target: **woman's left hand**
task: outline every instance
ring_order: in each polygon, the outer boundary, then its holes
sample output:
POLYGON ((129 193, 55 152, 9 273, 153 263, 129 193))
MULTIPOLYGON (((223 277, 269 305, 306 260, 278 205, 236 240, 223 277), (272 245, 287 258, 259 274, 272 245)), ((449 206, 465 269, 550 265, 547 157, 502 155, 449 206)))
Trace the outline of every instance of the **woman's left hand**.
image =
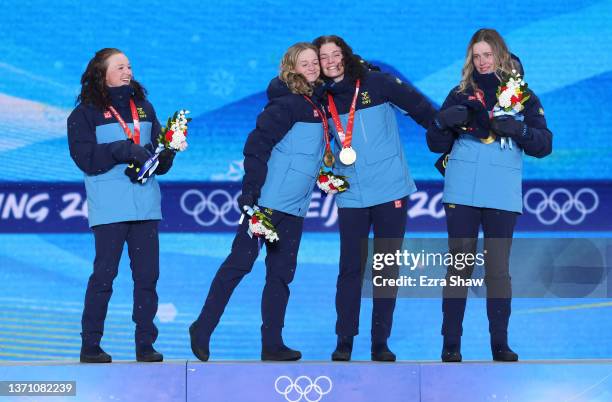
POLYGON ((165 149, 160 152, 158 159, 159 164, 155 171, 155 175, 161 175, 165 174, 169 171, 172 166, 174 158, 176 154, 176 151, 169 149, 165 149))
POLYGON ((505 137, 509 137, 513 139, 518 142, 526 137, 528 132, 527 127, 523 121, 517 120, 511 116, 505 115, 496 117, 492 120, 491 125, 492 130, 496 132, 500 136, 505 137))

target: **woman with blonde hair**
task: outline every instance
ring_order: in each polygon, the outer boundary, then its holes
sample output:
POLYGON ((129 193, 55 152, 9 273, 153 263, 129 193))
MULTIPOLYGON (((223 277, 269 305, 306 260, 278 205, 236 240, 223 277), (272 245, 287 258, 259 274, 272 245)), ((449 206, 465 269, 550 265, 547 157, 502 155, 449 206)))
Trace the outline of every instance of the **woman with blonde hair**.
MULTIPOLYGON (((280 75, 271 81, 267 89, 268 103, 257 119, 256 128, 249 134, 244 149, 244 167, 245 173, 242 184, 242 193, 238 199, 240 211, 247 211, 256 205, 268 214, 280 237, 277 242, 267 244, 266 279, 263 291, 261 309, 263 322, 261 327, 262 345, 261 359, 281 361, 300 360, 301 352, 286 347, 281 336, 289 293, 289 285, 294 277, 304 218, 308 208, 318 172, 322 162, 325 141, 322 121, 324 113, 320 103, 319 63, 316 48, 308 43, 297 43, 289 48, 282 59, 280 75)), ((248 235, 248 219, 243 219, 237 230, 230 254, 218 269, 199 317, 189 328, 192 351, 199 360, 207 361, 209 357, 209 340, 224 311, 235 288, 244 276, 250 272, 257 257, 261 244, 257 237, 248 235)))
MULTIPOLYGON (((508 347, 508 327, 511 310, 511 281, 509 273, 510 248, 517 216, 522 213, 522 153, 541 159, 552 152, 552 134, 548 129, 540 101, 531 90, 524 88, 524 92, 515 99, 522 100, 523 106, 516 106, 516 113, 500 114, 497 93, 515 72, 523 70, 517 58, 513 58, 500 34, 492 29, 480 29, 472 37, 468 45, 460 84, 451 90, 434 121, 427 132, 427 141, 431 152, 450 153, 446 166, 443 199, 446 216, 450 253, 455 254, 476 254, 478 232, 481 225, 484 233, 485 265, 485 282, 487 289, 487 312, 493 361, 517 361, 519 356, 508 347)), ((442 361, 457 362, 463 360, 460 352, 463 319, 468 288, 464 286, 446 286, 443 291, 443 319, 442 330, 443 339, 442 361)), ((470 278, 474 269, 473 265, 461 269, 448 266, 447 281, 452 277, 470 278)))

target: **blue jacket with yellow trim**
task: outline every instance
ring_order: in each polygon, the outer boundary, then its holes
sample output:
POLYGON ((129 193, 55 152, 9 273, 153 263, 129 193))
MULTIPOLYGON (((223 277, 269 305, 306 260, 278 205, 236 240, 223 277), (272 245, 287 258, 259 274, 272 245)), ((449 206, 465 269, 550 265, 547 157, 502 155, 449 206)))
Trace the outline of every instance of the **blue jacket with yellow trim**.
MULTIPOLYGON (((161 196, 159 186, 154 176, 149 178, 145 184, 133 183, 124 173, 125 168, 133 159, 132 150, 133 145, 117 121, 110 113, 106 113, 93 105, 79 104, 68 117, 67 123, 69 148, 72 159, 83 172, 87 198, 89 226, 127 221, 158 220, 162 218, 161 209, 161 196)), ((153 144, 154 149, 161 128, 152 105, 147 100, 141 101, 136 100, 140 122, 140 145, 153 144)), ((112 104, 134 133, 133 122, 128 100, 133 95, 131 87, 123 86, 109 89, 112 104)))
MULTIPOLYGON (((242 186, 242 193, 252 195, 258 205, 302 217, 306 215, 321 164, 325 143, 320 115, 304 97, 290 92, 286 84, 276 77, 270 83, 267 90, 269 102, 257 119, 256 127, 249 135, 244 147, 244 176, 242 186)), ((320 109, 321 87, 316 90, 311 99, 320 109)))
MULTIPOLYGON (((416 191, 416 186, 411 176, 399 133, 394 107, 401 109, 426 129, 435 116, 435 109, 427 98, 414 87, 388 74, 369 70, 361 80, 360 88, 357 100, 352 141, 352 146, 357 155, 356 162, 348 167, 340 162, 337 152, 334 172, 347 177, 350 187, 346 192, 340 193, 335 197, 339 208, 362 208, 380 204, 402 198, 416 191)), ((348 115, 355 90, 355 82, 346 76, 341 82, 329 82, 327 90, 332 95, 345 131, 347 126, 348 115)), ((329 121, 338 149, 342 149, 342 142, 330 117, 329 121)))
MULTIPOLYGON (((498 209, 522 213, 522 154, 542 158, 552 152, 552 133, 548 129, 541 104, 537 96, 529 89, 530 97, 522 114, 528 131, 518 144, 513 140, 513 149, 502 149, 499 136, 493 143, 486 144, 469 134, 455 134, 451 129, 441 129, 435 124, 431 124, 427 132, 427 142, 431 151, 441 153, 450 152, 446 168, 443 198, 443 202, 478 207, 498 209)), ((471 90, 466 93, 459 93, 457 87, 451 90, 440 110, 456 105, 463 104, 475 94, 471 90)), ((484 86, 487 110, 491 110, 496 102, 495 93, 496 84, 489 87, 484 86)))

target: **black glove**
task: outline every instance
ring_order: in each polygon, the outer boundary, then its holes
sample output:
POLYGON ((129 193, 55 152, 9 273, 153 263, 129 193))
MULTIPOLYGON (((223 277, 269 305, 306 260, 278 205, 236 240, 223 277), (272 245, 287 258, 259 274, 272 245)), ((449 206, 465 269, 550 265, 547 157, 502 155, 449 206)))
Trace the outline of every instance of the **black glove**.
POLYGON ((469 120, 469 116, 468 109, 465 105, 454 105, 438 112, 437 116, 435 120, 435 124, 441 129, 453 128, 458 127, 465 126, 469 120))
POLYGON ((256 201, 254 196, 251 194, 244 194, 244 193, 239 196, 237 200, 240 212, 246 212, 245 207, 247 207, 252 208, 255 204, 256 201))
MULTIPOLYGON (((132 143, 130 147, 130 151, 131 159, 128 163, 128 165, 124 171, 125 174, 129 177, 131 182, 134 183, 139 182, 138 177, 140 173, 141 169, 144 164, 154 153, 153 146, 149 143, 143 147, 139 145, 132 143)), ((142 179, 146 179, 152 175, 148 172, 141 178, 140 182, 142 183, 142 179)))
POLYGON ((124 172, 129 178, 132 183, 135 183, 139 180, 137 180, 142 164, 137 161, 133 161, 132 163, 128 164, 124 172))
POLYGON ((517 120, 510 116, 506 115, 502 115, 497 117, 493 119, 492 124, 492 130, 496 132, 500 136, 505 137, 509 137, 518 142, 526 138, 528 132, 527 127, 523 121, 517 120))
POLYGON ((131 143, 130 147, 129 160, 128 162, 132 162, 136 161, 142 166, 153 154, 152 144, 148 144, 144 147, 134 143, 131 143))
POLYGON ((165 174, 169 171, 172 166, 174 158, 176 154, 176 151, 169 149, 165 149, 160 152, 158 159, 159 163, 154 173, 157 175, 161 175, 165 174))
POLYGON ((477 138, 483 139, 489 137, 490 124, 489 117, 489 112, 481 102, 475 99, 471 100, 466 99, 461 103, 468 108, 469 118, 469 122, 466 129, 463 133, 471 135, 477 138))

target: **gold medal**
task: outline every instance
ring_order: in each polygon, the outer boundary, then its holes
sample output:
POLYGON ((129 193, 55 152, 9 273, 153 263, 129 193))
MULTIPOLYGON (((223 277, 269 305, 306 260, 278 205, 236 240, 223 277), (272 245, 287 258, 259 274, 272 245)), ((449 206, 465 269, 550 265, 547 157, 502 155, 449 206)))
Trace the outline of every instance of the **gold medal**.
POLYGON ((488 137, 483 139, 480 139, 481 142, 485 144, 489 144, 493 143, 496 139, 497 138, 495 134, 492 132, 490 132, 488 137))
POLYGON ((326 151, 324 155, 324 157, 323 161, 325 166, 328 167, 332 167, 335 161, 334 155, 333 155, 331 151, 326 151))

